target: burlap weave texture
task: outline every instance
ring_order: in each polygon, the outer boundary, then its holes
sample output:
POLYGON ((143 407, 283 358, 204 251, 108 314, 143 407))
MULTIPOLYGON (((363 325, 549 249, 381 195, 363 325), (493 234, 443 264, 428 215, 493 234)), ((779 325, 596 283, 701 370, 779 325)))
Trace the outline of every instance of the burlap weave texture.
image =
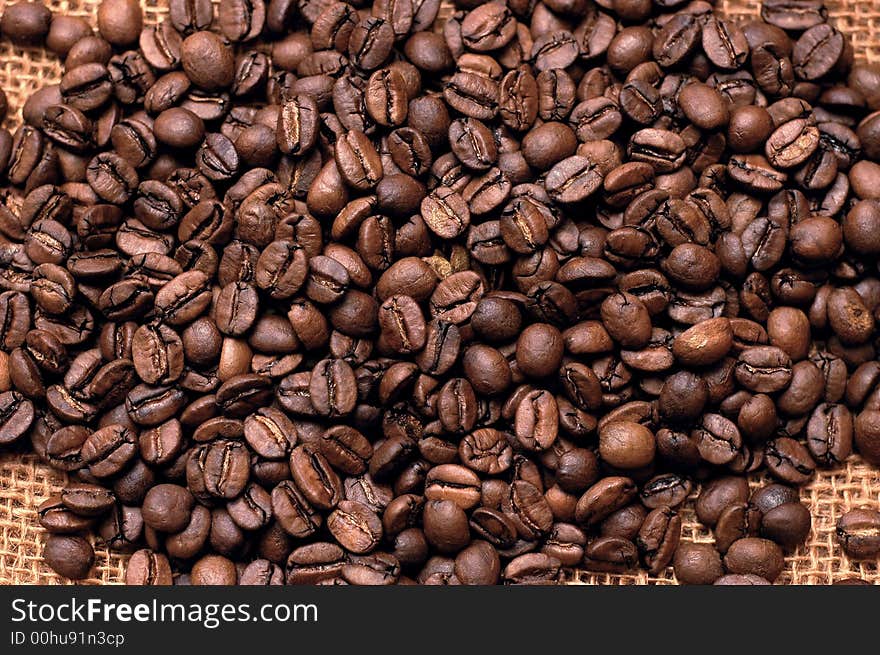
MULTIPOLYGON (((842 554, 834 539, 834 527, 838 518, 852 507, 880 507, 880 472, 853 457, 844 469, 831 472, 820 471, 814 481, 802 489, 802 498, 813 514, 813 529, 807 544, 787 559, 786 569, 779 582, 801 584, 827 584, 839 579, 856 576, 880 583, 880 569, 877 561, 865 563, 851 562, 842 554)), ((0 584, 59 584, 65 582, 40 561, 44 532, 37 522, 36 506, 64 485, 65 475, 39 463, 35 457, 18 452, 0 453, 0 584)), ((40 49, 20 49, 4 41, 0 45, 0 86, 7 94, 11 111, 6 127, 13 129, 20 123, 20 108, 30 93, 45 84, 58 83, 62 69, 56 58, 40 49)), ((830 20, 852 37, 858 59, 880 62, 880 3, 857 0, 828 0, 830 20)), ((98 546, 93 576, 81 584, 109 584, 122 582, 125 558, 98 546)), ((671 584, 674 580, 671 570, 656 579, 641 571, 631 575, 596 575, 585 572, 575 573, 573 582, 592 584, 671 584)), ((45 0, 54 12, 82 16, 94 23, 99 0, 45 0)), ((759 11, 759 0, 719 0, 720 13, 735 19, 754 17, 759 11)), ((698 541, 711 541, 711 534, 697 522, 691 508, 683 509, 684 525, 683 538, 698 541)), ((167 0, 142 0, 146 22, 151 25, 164 14, 167 0)), ((0 0, 0 12, 7 3, 0 0)))

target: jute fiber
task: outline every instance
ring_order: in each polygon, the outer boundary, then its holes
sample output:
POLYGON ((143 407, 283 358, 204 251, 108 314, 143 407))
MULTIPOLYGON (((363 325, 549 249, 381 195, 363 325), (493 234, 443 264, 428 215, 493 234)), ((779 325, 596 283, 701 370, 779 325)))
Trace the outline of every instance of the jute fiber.
MULTIPOLYGON (((807 544, 787 559, 787 566, 779 582, 799 584, 827 584, 846 577, 858 576, 876 583, 880 582, 880 569, 877 561, 862 563, 847 560, 835 542, 834 528, 839 516, 854 507, 880 507, 880 473, 853 456, 844 469, 829 472, 820 470, 813 482, 801 490, 803 502, 809 506, 813 516, 813 529, 807 544)), ((64 485, 66 476, 39 462, 35 456, 25 453, 22 447, 19 451, 0 454, 0 584, 65 584, 40 560, 45 533, 37 522, 36 506, 64 485)), ((36 48, 23 49, 14 47, 4 40, 0 46, 0 85, 8 95, 10 112, 6 127, 13 130, 20 122, 20 110, 28 95, 45 84, 58 83, 62 67, 54 56, 36 48)), ((829 0, 830 21, 852 37, 858 59, 880 62, 880 3, 857 0, 829 0)), ((111 553, 96 543, 96 562, 92 577, 79 584, 110 584, 123 582, 125 557, 111 553)), ((572 582, 584 584, 675 584, 670 568, 663 576, 653 578, 643 571, 629 575, 598 575, 582 571, 573 573, 572 582)), ((46 0, 53 11, 86 17, 93 23, 99 0, 46 0)), ((744 20, 759 14, 759 0, 720 0, 719 10, 728 17, 744 20)), ((683 539, 711 542, 712 536, 696 519, 689 503, 682 511, 684 522, 683 539)), ((164 15, 168 0, 142 0, 146 23, 153 24, 164 15)), ((753 480, 756 487, 767 480, 753 480)), ((0 0, 0 11, 8 3, 0 0)))

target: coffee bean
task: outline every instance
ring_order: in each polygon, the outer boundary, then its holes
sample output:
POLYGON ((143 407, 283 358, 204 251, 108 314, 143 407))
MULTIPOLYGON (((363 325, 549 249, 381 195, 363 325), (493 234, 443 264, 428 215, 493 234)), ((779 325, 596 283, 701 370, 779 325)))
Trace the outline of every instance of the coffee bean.
POLYGON ((696 585, 705 585, 712 584, 724 574, 721 559, 718 553, 711 544, 688 542, 682 541, 674 553, 673 568, 677 579, 681 584, 696 585))
POLYGON ((142 431, 139 436, 139 447, 142 459, 149 464, 161 466, 172 463, 184 448, 184 440, 181 426, 179 420, 174 419, 153 428, 142 431))
POLYGON ((655 452, 655 444, 654 437, 649 430, 640 424, 627 421, 611 421, 601 428, 599 434, 599 450, 601 458, 610 465, 620 469, 637 469, 648 465, 653 461, 655 452))
POLYGON ((502 572, 503 579, 509 584, 550 584, 558 580, 561 562, 556 558, 543 553, 528 553, 512 559, 502 572))
POLYGON ((765 152, 770 163, 777 168, 790 168, 802 163, 815 151, 819 143, 819 130, 807 119, 795 119, 778 126, 768 139, 765 146, 765 152))
POLYGON ((798 502, 792 502, 782 504, 763 514, 761 522, 761 535, 775 542, 785 549, 791 550, 805 543, 810 533, 811 525, 811 514, 805 506, 798 502))
POLYGON ((626 505, 634 498, 637 491, 635 484, 631 479, 623 477, 608 477, 597 482, 593 485, 582 495, 578 501, 575 515, 578 523, 588 526, 596 524, 606 518, 612 513, 626 505))
POLYGON ((210 25, 214 17, 213 6, 205 0, 196 0, 192 2, 184 0, 169 0, 169 18, 175 29, 183 34, 189 34, 193 31, 207 29, 210 25))
MULTIPOLYGON (((816 466, 835 467, 856 450, 869 465, 880 460, 874 331, 880 288, 866 265, 876 248, 880 78, 871 64, 853 64, 853 48, 814 1, 765 1, 761 20, 736 24, 700 5, 651 16, 650 2, 610 0, 599 10, 566 0, 524 8, 494 1, 439 17, 440 3, 380 0, 359 9, 345 3, 221 0, 215 29, 211 2, 171 0, 168 19, 144 28, 141 6, 131 0, 111 0, 98 13, 99 38, 83 20, 53 14, 37 2, 9 6, 0 27, 15 45, 44 43, 67 60, 60 84, 33 90, 14 135, 0 130, 0 167, 18 190, 0 200, 0 345, 0 443, 29 442, 50 464, 79 478, 38 510, 41 523, 57 536, 95 529, 111 546, 133 552, 126 580, 137 584, 198 583, 556 583, 562 566, 614 573, 640 566, 659 576, 670 562, 681 583, 764 584, 781 576, 781 553, 806 542, 813 521, 793 488, 769 484, 749 496, 747 475, 762 470, 792 486, 808 483, 816 466), (681 516, 697 483, 696 517, 714 532, 715 544, 679 543, 681 516)), ((850 552, 864 536, 859 517, 838 531, 850 552)), ((92 547, 75 542, 75 575, 86 576, 92 547)))
POLYGON ((638 532, 636 543, 643 558, 651 573, 658 574, 668 566, 675 554, 679 541, 681 530, 681 519, 676 512, 667 507, 659 507, 648 514, 638 532))
POLYGON ((825 21, 826 11, 822 3, 810 0, 799 2, 796 6, 786 0, 769 0, 762 5, 761 14, 762 18, 773 25, 786 29, 801 31, 825 21))
POLYGON ((142 380, 150 384, 168 384, 179 378, 183 371, 184 360, 183 345, 179 335, 169 327, 161 325, 156 327, 142 326, 135 332, 132 345, 133 349, 133 360, 135 369, 142 380))
POLYGON ((602 174, 598 171, 595 162, 586 157, 576 155, 562 160, 555 165, 547 174, 546 183, 547 191, 551 198, 561 203, 576 203, 584 200, 596 191, 602 182, 602 174))
POLYGON ((292 481, 287 480, 279 483, 271 492, 273 514, 286 533, 296 537, 306 537, 316 532, 323 522, 321 515, 315 510, 303 494, 292 481))
POLYGON ((217 555, 206 555, 194 563, 192 568, 191 575, 193 584, 200 585, 232 585, 237 583, 238 575, 234 563, 229 559, 225 557, 217 555))
POLYGON ((429 543, 443 553, 455 553, 463 549, 470 541, 467 515, 459 506, 449 500, 434 500, 426 502, 423 515, 423 520, 425 535, 429 543))
POLYGON ((341 484, 338 477, 332 471, 326 459, 321 454, 306 446, 298 446, 291 454, 290 459, 291 469, 294 479, 304 495, 314 504, 323 509, 333 508, 339 501, 341 493, 341 484))
POLYGON ((89 164, 87 171, 87 179, 89 184, 98 196, 110 203, 123 205, 138 187, 138 175, 131 165, 124 159, 118 155, 110 153, 104 153, 96 156, 89 164))
POLYGON ((421 201, 421 214, 430 230, 442 238, 453 238, 463 233, 467 228, 470 222, 470 212, 468 206, 460 195, 447 187, 441 187, 434 190, 421 201))
POLYGON ((247 450, 239 442, 220 439, 200 447, 194 451, 187 462, 186 475, 188 485, 195 495, 201 499, 216 498, 232 499, 239 495, 245 488, 249 475, 247 450))
POLYGON ((225 88, 231 85, 234 75, 234 60, 232 51, 222 40, 219 36, 209 31, 200 30, 195 31, 184 39, 181 49, 181 62, 184 70, 192 82, 199 87, 207 91, 214 91, 225 88))
POLYGON ((166 556, 148 549, 141 549, 132 554, 126 569, 125 580, 127 585, 148 586, 168 586, 173 583, 171 566, 166 556))
POLYGON ((33 422, 35 415, 33 403, 14 391, 5 391, 0 396, 0 443, 6 444, 14 442, 26 432, 33 422))
POLYGON ((174 533, 183 530, 189 522, 194 502, 193 496, 186 488, 171 484, 154 486, 147 494, 144 500, 142 511, 145 523, 152 528, 164 532, 174 533))
POLYGON ((675 340, 673 344, 673 355, 684 364, 691 366, 701 366, 710 365, 719 361, 727 355, 733 345, 733 334, 730 321, 725 318, 715 318, 702 321, 684 331, 675 340))
POLYGON ((634 543, 628 540, 617 537, 599 537, 588 544, 584 551, 583 565, 587 570, 603 572, 623 572, 633 567, 638 560, 638 552, 634 543))
POLYGON ((315 584, 339 575, 346 559, 345 554, 339 546, 328 542, 318 542, 298 547, 291 552, 286 563, 286 584, 315 584))
MULTIPOLYGON (((83 463, 89 467, 90 473, 96 477, 108 477, 120 473, 135 455, 137 448, 134 434, 126 427, 117 424, 103 427, 90 435, 82 445, 81 456, 83 463)), ((61 396, 72 406, 82 412, 83 404, 75 402, 64 392, 61 396)))
POLYGON ((75 152, 81 153, 86 151, 92 146, 92 134, 93 124, 82 112, 75 108, 65 105, 53 105, 46 109, 42 120, 44 133, 51 139, 61 145, 75 152))
POLYGON ((803 80, 816 80, 829 72, 843 59, 852 58, 851 45, 847 55, 847 44, 842 34, 827 23, 820 23, 814 25, 805 31, 796 42, 792 54, 792 61, 796 74, 803 80))
POLYGON ((55 495, 40 503, 37 509, 40 525, 53 534, 75 534, 88 529, 94 521, 92 517, 84 516, 75 513, 63 504, 60 496, 55 495))
POLYGON ((729 573, 757 575, 771 582, 775 581, 780 574, 784 566, 783 554, 779 546, 769 540, 753 537, 749 537, 734 541, 724 558, 724 565, 729 573))
POLYGON ((692 436, 697 442, 697 446, 701 456, 705 460, 714 464, 724 464, 733 460, 742 447, 742 437, 737 427, 733 422, 718 414, 705 414, 700 425, 692 432, 692 436))
POLYGON ((87 517, 95 517, 104 514, 113 508, 116 500, 115 496, 111 491, 97 485, 81 484, 69 484, 62 490, 60 499, 62 504, 77 515, 87 517))
POLYGON ((341 577, 350 584, 363 585, 388 585, 395 584, 400 577, 400 563, 394 556, 384 553, 377 553, 372 555, 359 557, 355 556, 341 568, 341 577))
POLYGON ((640 493, 640 499, 645 506, 654 509, 663 506, 676 507, 680 505, 689 497, 692 487, 691 481, 680 475, 673 473, 657 475, 644 484, 640 493))
POLYGON ((836 528, 836 536, 847 555, 855 559, 873 559, 880 550, 880 513, 867 509, 853 509, 842 516, 838 521, 836 528))
POLYGON ((91 570, 94 562, 94 551, 90 543, 81 536, 71 535, 57 535, 53 534, 47 538, 43 551, 43 558, 50 567, 60 575, 75 580, 86 578, 91 570))
POLYGON ((328 530, 346 549, 355 554, 363 554, 371 551, 378 545, 382 536, 382 525, 379 517, 363 504, 343 499, 332 513, 328 516, 327 523, 328 530))
POLYGON ((650 315, 641 300, 634 296, 625 292, 610 295, 603 301, 601 309, 603 323, 611 336, 624 347, 634 349, 644 347, 650 339, 651 325, 650 315))
POLYGON ((739 356, 735 370, 738 381, 751 391, 765 393, 779 391, 787 387, 791 380, 792 375, 790 358, 785 352, 778 348, 771 346, 758 346, 744 350, 739 356))
POLYGON ((769 470, 782 481, 791 484, 803 484, 811 478, 815 471, 815 463, 806 448, 798 442, 788 437, 781 437, 767 443, 765 451, 765 461, 769 470))

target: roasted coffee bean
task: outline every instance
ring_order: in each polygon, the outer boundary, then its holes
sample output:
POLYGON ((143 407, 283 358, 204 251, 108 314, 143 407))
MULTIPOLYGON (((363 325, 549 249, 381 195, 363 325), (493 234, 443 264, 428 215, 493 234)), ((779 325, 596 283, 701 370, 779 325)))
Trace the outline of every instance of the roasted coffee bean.
POLYGON ((88 529, 95 522, 93 517, 76 513, 63 504, 60 495, 55 495, 44 501, 38 506, 37 511, 40 525, 53 534, 75 534, 88 529))
POLYGON ((290 467, 294 480, 303 493, 310 502, 322 509, 328 509, 336 506, 341 498, 342 489, 338 476, 333 472, 324 456, 307 446, 298 446, 290 455, 290 467))
POLYGON ((94 551, 90 543, 81 536, 73 535, 58 535, 52 534, 47 538, 43 551, 43 557, 48 565, 59 574, 70 579, 82 579, 87 577, 94 563, 94 551))
POLYGON ((328 542, 318 542, 298 547, 291 552, 286 562, 286 584, 316 584, 338 576, 346 559, 344 552, 339 546, 328 542))
POLYGON ((400 564, 395 556, 380 552, 366 556, 354 556, 342 567, 341 572, 342 579, 349 584, 362 585, 389 585, 397 583, 400 577, 400 564))
POLYGON ((479 477, 467 468, 452 464, 444 464, 431 469, 426 477, 425 496, 428 500, 441 499, 451 500, 467 511, 480 501, 480 484, 479 477))
POLYGON ((435 189, 421 201, 421 214, 425 222, 432 232, 442 238, 451 239, 463 233, 470 223, 470 211, 468 205, 461 196, 450 188, 441 186, 435 189))
POLYGON ((152 465, 162 466, 171 463, 183 450, 185 444, 180 421, 173 419, 156 427, 141 431, 138 440, 140 453, 144 461, 152 465))
POLYGON ((712 584, 724 574, 720 555, 711 544, 688 542, 682 541, 675 552, 673 563, 673 569, 679 583, 690 585, 705 585, 712 584))
POLYGON ((383 174, 380 156, 366 135, 360 131, 350 131, 336 141, 335 155, 338 169, 345 182, 350 186, 361 191, 365 191, 374 187, 378 184, 383 174))
POLYGON ((78 110, 86 112, 98 109, 110 99, 113 91, 113 87, 107 67, 102 63, 93 62, 80 65, 69 69, 61 79, 60 90, 63 101, 78 110))
POLYGON ((827 74, 843 61, 852 59, 852 50, 842 34, 830 25, 826 23, 819 23, 806 30, 795 43, 792 53, 792 61, 795 73, 802 79, 810 81, 818 79, 827 74))
MULTIPOLYGON (((120 473, 135 455, 137 450, 136 439, 132 431, 122 425, 116 424, 106 426, 90 434, 82 446, 80 453, 83 464, 88 466, 90 473, 96 477, 108 477, 120 473)), ((83 408, 83 404, 78 404, 77 409, 83 408)), ((72 398, 68 402, 73 405, 72 398)))
POLYGON ((702 458, 708 462, 718 465, 730 462, 735 458, 742 448, 742 438, 739 430, 733 422, 719 414, 705 414, 699 426, 692 431, 692 437, 696 440, 698 449, 702 458))
POLYGON ((736 540, 757 535, 762 517, 760 510, 744 503, 735 503, 726 507, 719 516, 715 529, 715 544, 720 553, 725 553, 736 540))
MULTIPOLYGON (((461 508, 450 500, 433 500, 426 502, 423 514, 423 521, 425 536, 430 544, 442 553, 456 553, 461 550, 470 542, 468 520, 467 516, 461 508)), ((529 511, 525 507, 522 511, 529 511)))
POLYGON ((815 471, 815 463, 806 448, 797 441, 789 437, 780 437, 767 443, 765 447, 765 462, 770 472, 784 482, 797 485, 806 483, 813 475, 815 471))
POLYGON ((233 521, 244 530, 257 530, 266 526, 272 518, 271 496, 260 486, 251 482, 238 498, 228 503, 227 510, 233 521))
POLYGON ((355 501, 342 500, 333 512, 327 518, 327 528, 337 541, 350 552, 357 554, 367 553, 375 549, 382 537, 382 525, 379 517, 366 506, 355 501))
POLYGON ((292 536, 301 538, 309 536, 316 532, 323 522, 321 515, 315 510, 303 494, 292 481, 286 480, 279 483, 271 492, 273 514, 285 532, 292 536))
MULTIPOLYGON (((767 484, 749 497, 748 475, 765 471, 789 485, 807 484, 818 466, 834 468, 856 451, 867 466, 880 462, 880 409, 875 331, 880 292, 870 256, 877 255, 880 77, 872 64, 854 63, 853 47, 814 0, 765 0, 759 21, 734 22, 705 4, 627 1, 461 4, 442 18, 438 1, 377 0, 364 6, 314 0, 221 0, 217 16, 207 0, 171 0, 167 19, 145 25, 135 0, 107 0, 97 12, 98 37, 84 20, 53 14, 38 2, 8 6, 0 28, 14 45, 44 45, 67 60, 59 84, 32 89, 15 134, 0 130, 0 165, 13 189, 0 197, 0 390, 0 444, 25 443, 74 481, 40 507, 38 518, 51 534, 45 557, 62 575, 87 576, 94 552, 77 534, 93 529, 113 548, 133 552, 126 579, 135 584, 410 584, 553 583, 564 566, 614 573, 640 566, 659 576, 670 563, 680 583, 765 584, 781 576, 782 556, 808 539, 812 518, 793 488, 767 484), (715 544, 680 543, 682 517, 696 487, 695 517, 714 532, 715 544)), ((854 558, 872 558, 871 519, 858 510, 843 517, 837 531, 844 551, 854 558)), ((0 119, 15 109, 0 92, 0 119)))
POLYGON ((724 565, 729 573, 738 574, 750 574, 757 575, 771 582, 775 581, 780 574, 784 566, 783 554, 778 545, 769 540, 755 537, 746 537, 733 542, 724 558, 724 565))
POLYGON ((335 468, 348 475, 362 475, 367 469, 367 463, 373 452, 373 447, 359 431, 353 428, 345 426, 333 426, 325 431, 320 442, 320 451, 335 468))
POLYGON ((637 490, 635 483, 629 478, 621 477, 608 477, 597 482, 589 488, 578 500, 575 515, 577 522, 586 526, 594 525, 606 518, 615 511, 627 505, 635 497, 637 490))
POLYGON ((459 443, 459 455, 464 465, 479 472, 495 475, 504 472, 511 466, 513 459, 513 451, 504 434, 492 428, 480 428, 468 435, 459 443))
POLYGON ((190 513, 194 504, 194 499, 192 495, 186 488, 171 484, 154 486, 147 494, 144 500, 142 511, 145 523, 152 528, 159 531, 173 533, 183 530, 190 521, 190 513))
POLYGON ((213 5, 205 0, 196 0, 192 1, 182 0, 169 0, 169 18, 175 29, 183 34, 188 34, 197 30, 208 29, 214 17, 213 5))
POLYGON ((646 466, 653 461, 655 452, 655 444, 654 435, 645 427, 641 424, 629 421, 610 421, 600 428, 599 435, 599 452, 603 461, 618 469, 638 469, 646 466))
POLYGON ((836 528, 836 536, 842 547, 849 557, 856 559, 874 559, 880 551, 880 512, 868 509, 853 509, 842 516, 838 521, 836 528))
POLYGON ((819 144, 819 129, 807 119, 798 118, 778 126, 768 139, 765 146, 765 152, 770 163, 777 168, 791 168, 804 162, 815 150, 819 144))
POLYGON ((756 346, 745 350, 740 354, 736 365, 735 372, 738 381, 750 391, 762 393, 770 393, 780 391, 788 386, 792 379, 791 358, 782 350, 773 346, 756 346))
POLYGON ((121 205, 125 203, 135 191, 138 185, 138 175, 130 163, 118 155, 111 153, 103 153, 96 156, 88 165, 87 174, 88 183, 99 197, 110 203, 121 205))
POLYGON ((769 0, 762 5, 761 16, 768 23, 789 30, 802 31, 826 20, 826 9, 822 3, 811 0, 804 0, 797 2, 791 2, 791 0, 769 0))
POLYGON ((641 504, 631 504, 614 512, 601 522, 599 530, 602 536, 620 537, 629 540, 635 540, 641 527, 646 519, 648 512, 641 504))
POLYGON ((279 149, 285 154, 299 154, 307 151, 315 144, 318 133, 318 108, 311 96, 305 95, 297 95, 283 103, 278 113, 278 120, 276 128, 276 137, 279 149))
POLYGON ((687 478, 675 473, 657 475, 644 484, 639 495, 642 502, 645 506, 654 509, 663 506, 676 507, 682 504, 690 495, 692 488, 692 484, 687 478))
POLYGON ((154 326, 145 325, 138 328, 133 337, 132 348, 135 371, 142 380, 150 384, 170 384, 179 378, 183 372, 184 362, 183 344, 178 334, 172 329, 164 325, 154 326))
POLYGON ((583 201, 596 191, 602 183, 602 174, 595 163, 588 157, 575 155, 564 159, 551 168, 547 175, 545 183, 548 193, 553 200, 562 203, 575 203, 583 201))
POLYGON ((67 508, 79 516, 90 517, 100 516, 114 507, 116 499, 111 491, 100 486, 80 483, 67 485, 61 492, 61 503, 67 508))
POLYGON ((805 543, 810 533, 811 525, 811 515, 809 510, 799 502, 792 502, 782 504, 763 514, 761 521, 761 535, 775 542, 785 549, 791 550, 805 543))
POLYGON ((189 487, 196 496, 203 499, 215 498, 232 499, 239 495, 246 486, 250 472, 247 450, 240 442, 218 439, 196 449, 189 458, 186 467, 186 478, 189 487))
POLYGON ((81 153, 87 152, 92 145, 92 134, 93 124, 82 112, 73 107, 65 105, 53 105, 48 107, 43 115, 42 125, 45 135, 60 145, 74 152, 81 153))
POLYGON ((126 569, 125 579, 126 585, 145 586, 169 586, 173 584, 172 569, 166 556, 148 549, 141 549, 133 553, 126 569))
POLYGON ((772 483, 762 487, 754 492, 748 501, 757 507, 763 514, 767 514, 773 509, 783 504, 794 502, 799 502, 799 495, 796 489, 792 487, 776 483, 772 483))
POLYGON ((232 585, 236 584, 238 578, 238 574, 234 563, 229 559, 223 556, 217 555, 205 555, 193 564, 191 572, 191 576, 193 584, 200 585, 232 585))
POLYGON ((226 88, 232 83, 234 75, 234 60, 231 48, 216 34, 203 29, 194 32, 184 39, 181 50, 181 62, 185 72, 195 85, 207 91, 215 91, 226 88))
POLYGON ((702 32, 702 46, 707 57, 718 67, 724 69, 737 69, 743 65, 749 53, 749 45, 744 33, 735 25, 726 21, 713 17, 704 24, 702 32))
POLYGON ((508 564, 502 572, 503 579, 509 584, 551 584, 557 581, 560 574, 561 562, 556 558, 543 553, 527 553, 517 557, 508 564))
POLYGON ((676 512, 668 507, 658 507, 647 515, 638 532, 636 543, 643 559, 652 574, 658 574, 670 564, 678 546, 681 532, 681 518, 676 512))
POLYGON ((588 544, 584 550, 583 566, 588 570, 602 572, 623 572, 633 567, 638 560, 638 551, 636 545, 631 541, 617 537, 599 537, 588 544))
POLYGON ((847 345, 856 345, 864 343, 873 331, 874 327, 873 315, 867 310, 861 297, 855 290, 849 287, 833 289, 827 300, 827 317, 829 325, 840 340, 847 345))
POLYGON ((379 66, 386 60, 392 49, 395 35, 392 25, 382 17, 362 19, 353 29, 348 42, 348 54, 354 64, 365 71, 373 70, 379 66))
POLYGON ((853 418, 848 408, 842 404, 830 403, 822 403, 815 408, 806 429, 807 446, 811 454, 818 464, 824 466, 834 466, 844 461, 852 451, 853 435, 853 418))

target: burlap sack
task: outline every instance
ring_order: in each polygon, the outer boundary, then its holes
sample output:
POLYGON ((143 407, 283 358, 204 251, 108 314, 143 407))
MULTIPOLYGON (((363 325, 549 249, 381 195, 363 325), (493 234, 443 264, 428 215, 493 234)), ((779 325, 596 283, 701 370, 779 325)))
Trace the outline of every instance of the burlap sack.
MULTIPOLYGON (((849 509, 862 506, 877 508, 880 504, 880 474, 854 457, 844 470, 819 473, 814 481, 802 490, 803 501, 810 507, 814 522, 809 543, 790 557, 780 583, 827 584, 839 579, 856 575, 880 583, 878 562, 859 563, 849 561, 841 552, 834 539, 834 527, 838 518, 849 509)), ((36 519, 36 506, 65 483, 65 475, 39 463, 35 457, 18 453, 0 454, 0 584, 60 584, 65 582, 40 561, 44 534, 36 519)), ((20 122, 20 109, 28 95, 42 85, 59 81, 61 68, 56 59, 40 50, 15 48, 4 40, 0 46, 0 85, 8 95, 11 115, 6 126, 12 129, 20 122)), ((880 3, 857 0, 827 0, 832 21, 853 39, 858 59, 880 61, 880 3)), ((575 572, 573 582, 591 584, 670 584, 675 582, 671 570, 656 579, 643 572, 630 575, 597 575, 586 572, 575 572)), ((83 584, 111 584, 123 581, 125 557, 110 554, 103 548, 98 548, 93 576, 83 584)), ((86 17, 93 22, 99 0, 47 0, 53 11, 86 17)), ((720 10, 727 16, 742 19, 756 15, 759 9, 759 0, 720 0, 720 10)), ((697 522, 691 509, 687 507, 684 511, 684 538, 696 541, 712 541, 711 534, 697 522)), ((148 23, 153 23, 166 12, 167 0, 142 0, 148 23)), ((0 11, 8 3, 0 0, 0 11)))

